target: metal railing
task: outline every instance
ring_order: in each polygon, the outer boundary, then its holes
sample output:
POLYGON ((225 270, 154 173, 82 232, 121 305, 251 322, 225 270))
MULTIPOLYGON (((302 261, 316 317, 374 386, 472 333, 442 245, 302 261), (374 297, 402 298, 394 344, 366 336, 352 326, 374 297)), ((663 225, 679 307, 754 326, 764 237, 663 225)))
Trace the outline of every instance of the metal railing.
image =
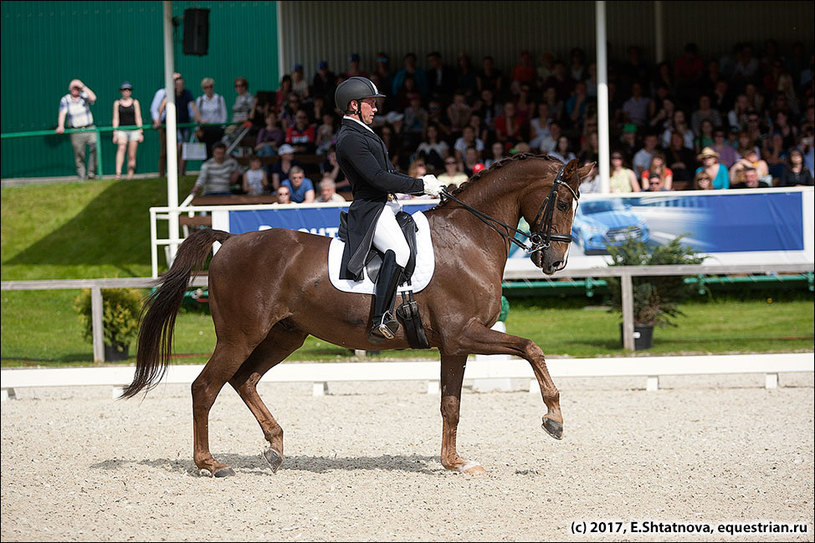
MULTIPOLYGON (((68 135, 74 133, 91 132, 95 132, 97 137, 97 145, 101 140, 101 134, 118 130, 157 130, 166 128, 163 124, 160 128, 156 128, 149 124, 147 125, 125 125, 114 128, 113 126, 95 126, 88 128, 66 128, 62 134, 68 135)), ((0 134, 0 140, 15 139, 42 136, 52 136, 57 135, 54 128, 49 130, 44 130, 4 133, 0 134)), ((193 122, 176 124, 177 128, 192 128, 214 126, 225 126, 235 125, 240 126, 246 123, 244 122, 222 123, 199 123, 193 122)), ((96 157, 97 160, 96 169, 100 178, 103 174, 103 167, 102 152, 97 150, 96 157)), ((234 140, 229 149, 230 152, 241 141, 248 131, 245 127, 239 137, 234 140)))
MULTIPOLYGON (((770 264, 694 265, 617 266, 599 267, 581 270, 577 269, 558 272, 558 276, 563 278, 578 277, 620 277, 622 295, 623 321, 623 345, 625 350, 634 351, 634 326, 632 277, 648 276, 683 275, 691 276, 727 274, 772 273, 812 273, 813 263, 777 263, 770 264)), ((155 286, 159 280, 152 278, 106 278, 102 279, 6 281, 0 283, 0 290, 92 289, 92 319, 94 362, 104 362, 103 325, 102 321, 103 309, 103 299, 102 288, 149 288, 155 286)), ((190 280, 190 287, 203 287, 208 285, 208 276, 198 276, 190 280)))

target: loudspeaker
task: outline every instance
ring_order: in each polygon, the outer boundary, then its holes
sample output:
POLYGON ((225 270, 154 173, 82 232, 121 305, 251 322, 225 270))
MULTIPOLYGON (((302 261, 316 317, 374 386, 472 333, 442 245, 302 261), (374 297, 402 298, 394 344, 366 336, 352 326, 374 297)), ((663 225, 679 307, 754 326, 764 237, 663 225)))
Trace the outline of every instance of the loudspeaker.
POLYGON ((207 55, 208 47, 209 21, 209 9, 186 9, 184 12, 184 21, 183 53, 187 55, 195 55, 202 56, 207 55))

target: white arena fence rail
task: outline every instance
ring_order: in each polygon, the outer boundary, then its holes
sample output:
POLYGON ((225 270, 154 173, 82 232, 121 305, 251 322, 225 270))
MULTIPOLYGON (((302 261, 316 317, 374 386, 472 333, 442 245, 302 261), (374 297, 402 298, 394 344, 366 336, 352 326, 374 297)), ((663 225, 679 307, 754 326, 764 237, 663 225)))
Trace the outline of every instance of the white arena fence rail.
MULTIPOLYGON (((547 366, 552 378, 573 377, 645 377, 645 390, 658 391, 660 377, 672 375, 765 374, 765 388, 777 388, 779 374, 789 372, 813 372, 812 353, 785 353, 779 354, 716 355, 710 356, 644 357, 581 359, 548 359, 547 366)), ((261 383, 312 383, 313 396, 321 396, 327 393, 329 383, 344 382, 401 381, 426 381, 428 394, 439 394, 440 361, 404 361, 400 362, 321 363, 282 363, 265 374, 261 383)), ((133 381, 135 366, 130 366, 86 368, 5 369, 0 371, 0 378, 3 401, 16 397, 15 389, 28 388, 86 386, 111 386, 113 398, 118 398, 124 387, 133 381)), ((474 390, 511 390, 502 382, 512 379, 529 379, 529 393, 539 393, 539 387, 529 364, 526 360, 486 355, 467 362, 464 378, 474 380, 474 390)), ((203 365, 170 365, 161 383, 168 385, 179 384, 190 385, 201 372, 203 365)))
MULTIPOLYGON (((633 293, 632 279, 633 276, 696 275, 711 275, 801 273, 812 273, 813 263, 770 263, 764 264, 690 265, 632 266, 609 266, 559 271, 553 280, 581 277, 620 277, 621 283, 623 315, 623 347, 629 351, 634 351, 633 293)), ((68 289, 91 289, 92 301, 92 321, 93 355, 94 362, 104 362, 103 326, 102 322, 103 308, 103 297, 102 290, 106 288, 151 288, 161 279, 149 278, 104 278, 100 279, 7 281, 0 283, 0 290, 45 290, 68 289)), ((208 283, 207 276, 196 276, 190 280, 190 287, 206 287, 208 283)), ((505 280, 518 279, 509 272, 504 275, 505 280)))

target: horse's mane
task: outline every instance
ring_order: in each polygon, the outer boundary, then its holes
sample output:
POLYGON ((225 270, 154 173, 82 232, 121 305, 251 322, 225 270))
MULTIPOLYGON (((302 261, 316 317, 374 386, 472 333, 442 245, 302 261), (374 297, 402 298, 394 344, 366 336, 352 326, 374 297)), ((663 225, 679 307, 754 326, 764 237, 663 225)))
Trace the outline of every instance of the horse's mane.
MULTIPOLYGON (((536 159, 540 159, 548 161, 558 161, 547 154, 519 153, 506 158, 496 161, 487 168, 480 171, 474 174, 466 181, 453 190, 450 194, 454 196, 465 190, 470 186, 474 184, 483 177, 501 168, 510 163, 531 158, 536 159)), ((444 200, 430 209, 436 209, 442 207, 451 200, 444 200)))

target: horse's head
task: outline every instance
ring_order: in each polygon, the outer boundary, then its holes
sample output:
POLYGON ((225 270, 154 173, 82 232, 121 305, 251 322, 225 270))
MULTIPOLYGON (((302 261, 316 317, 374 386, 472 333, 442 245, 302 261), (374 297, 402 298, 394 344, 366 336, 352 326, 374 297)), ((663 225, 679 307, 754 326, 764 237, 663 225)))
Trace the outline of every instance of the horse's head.
POLYGON ((562 166, 556 162, 548 163, 558 166, 550 170, 539 183, 534 183, 534 188, 522 202, 521 210, 522 214, 530 226, 532 247, 530 255, 532 262, 546 274, 550 275, 564 268, 566 264, 570 245, 572 224, 578 203, 580 183, 590 172, 594 164, 590 163, 580 168, 576 159, 562 166), (541 191, 544 197, 541 203, 541 191))

